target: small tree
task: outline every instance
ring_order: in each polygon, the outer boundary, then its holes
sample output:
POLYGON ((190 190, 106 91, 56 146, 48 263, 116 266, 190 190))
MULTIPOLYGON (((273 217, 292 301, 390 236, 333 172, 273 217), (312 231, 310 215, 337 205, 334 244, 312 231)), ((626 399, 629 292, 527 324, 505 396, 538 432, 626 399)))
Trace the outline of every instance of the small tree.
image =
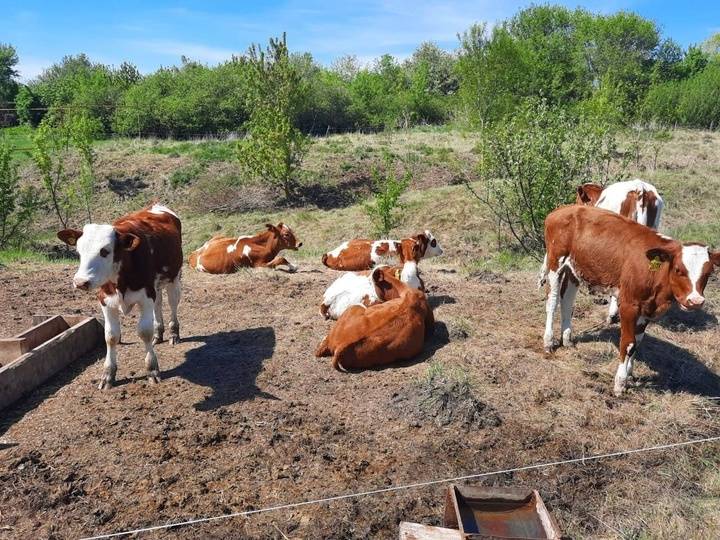
POLYGON ((290 199, 297 185, 297 173, 309 147, 309 138, 302 134, 293 124, 307 89, 295 65, 290 61, 285 35, 280 39, 271 39, 266 52, 261 51, 259 46, 251 45, 246 60, 250 71, 247 109, 251 115, 244 125, 247 135, 238 143, 238 157, 241 164, 252 176, 263 179, 282 189, 286 199, 290 199))
POLYGON ((17 164, 13 162, 11 147, 0 139, 0 249, 19 243, 26 234, 27 230, 40 203, 39 193, 31 187, 21 188, 19 184, 19 178, 17 170, 17 164))
POLYGON ((92 149, 92 137, 98 128, 97 123, 86 117, 79 116, 57 126, 53 126, 49 119, 44 120, 37 129, 33 138, 34 148, 32 154, 33 159, 40 172, 42 183, 48 195, 52 207, 62 227, 66 229, 79 210, 84 210, 88 220, 92 220, 91 209, 95 182, 94 169, 94 153, 92 149), (72 178, 68 170, 68 164, 74 153, 79 157, 80 169, 76 177, 72 178))
POLYGON ((520 108, 516 116, 485 131, 479 145, 480 156, 479 171, 482 184, 479 192, 467 185, 471 191, 495 216, 499 224, 509 232, 520 248, 537 258, 544 245, 544 219, 555 208, 574 199, 577 185, 594 180, 604 185, 613 175, 623 174, 611 166, 617 147, 614 133, 597 120, 571 117, 566 111, 552 109, 543 101, 527 103, 520 108))
POLYGON ((375 192, 371 199, 364 207, 366 213, 371 221, 375 234, 383 238, 387 238, 391 230, 398 226, 402 221, 402 212, 403 206, 399 199, 410 184, 412 176, 410 171, 406 171, 400 180, 396 175, 392 156, 385 154, 385 170, 384 175, 377 166, 373 168, 371 173, 375 192))

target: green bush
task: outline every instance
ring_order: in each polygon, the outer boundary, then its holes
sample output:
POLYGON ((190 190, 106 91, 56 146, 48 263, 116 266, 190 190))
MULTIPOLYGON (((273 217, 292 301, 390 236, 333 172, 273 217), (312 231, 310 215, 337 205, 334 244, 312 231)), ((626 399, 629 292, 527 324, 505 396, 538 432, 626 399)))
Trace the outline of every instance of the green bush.
POLYGON ((544 246, 544 218, 557 207, 574 200, 576 186, 583 182, 596 181, 604 183, 615 173, 609 165, 617 151, 614 133, 597 119, 571 116, 566 110, 550 108, 544 101, 528 101, 519 108, 515 116, 484 131, 479 146, 479 173, 482 184, 479 191, 470 190, 495 216, 498 222, 512 237, 516 245, 528 253, 537 256, 544 246))
POLYGON ((12 151, 10 147, 4 140, 0 138, 0 250, 19 245, 24 240, 28 233, 28 229, 40 204, 40 198, 38 192, 30 187, 21 188, 19 184, 19 178, 16 165, 12 159, 12 151))
POLYGON ((402 212, 403 208, 400 198, 410 184, 412 177, 410 172, 406 171, 402 178, 398 178, 395 171, 394 161, 390 155, 385 154, 385 169, 384 173, 377 167, 373 167, 371 174, 373 181, 374 193, 370 201, 364 205, 364 209, 372 224, 374 234, 382 238, 387 238, 391 231, 401 223, 403 218, 402 212))
POLYGON ((177 169, 171 173, 169 180, 171 187, 174 189, 188 185, 196 181, 204 169, 200 164, 194 163, 193 164, 177 169))
POLYGON ((251 82, 248 97, 248 107, 251 112, 249 120, 243 125, 248 135, 238 143, 238 158, 244 169, 254 177, 268 182, 282 189, 286 200, 290 200, 298 182, 297 174, 311 141, 292 124, 307 93, 307 86, 302 80, 296 67, 290 61, 285 36, 280 39, 271 39, 266 52, 253 45, 249 50, 248 61, 251 82))

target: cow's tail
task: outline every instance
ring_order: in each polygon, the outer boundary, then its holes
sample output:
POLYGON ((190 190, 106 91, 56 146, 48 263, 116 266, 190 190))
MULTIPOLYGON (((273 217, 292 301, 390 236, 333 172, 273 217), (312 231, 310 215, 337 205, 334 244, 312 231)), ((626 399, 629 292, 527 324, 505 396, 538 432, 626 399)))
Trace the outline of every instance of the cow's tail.
POLYGON ((537 284, 537 288, 540 289, 544 286, 547 280, 548 268, 547 252, 543 260, 538 277, 537 284))
POLYGON ((188 259, 188 263, 191 268, 196 269, 197 265, 197 259, 198 257, 197 252, 193 251, 190 255, 188 259))
POLYGON ((329 307, 326 303, 321 303, 320 308, 320 312, 321 314, 326 320, 331 318, 329 312, 329 307))

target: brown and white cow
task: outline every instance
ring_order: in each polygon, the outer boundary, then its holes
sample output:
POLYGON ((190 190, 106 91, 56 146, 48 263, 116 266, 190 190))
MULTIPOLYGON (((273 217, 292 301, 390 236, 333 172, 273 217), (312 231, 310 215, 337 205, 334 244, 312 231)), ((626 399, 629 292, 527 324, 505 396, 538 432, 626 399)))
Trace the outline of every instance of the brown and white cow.
POLYGON ((189 257, 189 265, 196 270, 213 274, 230 274, 243 267, 261 267, 276 268, 280 266, 287 266, 289 272, 295 272, 298 268, 278 253, 284 249, 296 250, 302 246, 302 242, 298 242, 291 228, 283 223, 276 225, 266 224, 267 230, 252 236, 226 237, 215 237, 209 240, 198 249, 192 252, 189 257))
POLYGON ((577 188, 576 203, 605 209, 621 215, 641 224, 657 230, 659 226, 662 213, 665 204, 654 185, 638 179, 628 181, 618 182, 605 187, 592 183, 583 184, 577 188))
POLYGON ((171 344, 179 343, 179 326, 177 310, 181 294, 180 276, 183 258, 181 243, 181 221, 173 211, 158 203, 147 208, 121 217, 112 224, 86 224, 82 230, 67 229, 58 232, 58 237, 67 244, 76 247, 80 257, 79 267, 73 279, 74 288, 89 291, 96 290, 105 321, 105 335, 107 350, 103 376, 99 385, 100 389, 110 388, 114 383, 117 369, 117 346, 120 340, 120 313, 127 314, 138 304, 140 311, 138 333, 146 348, 145 364, 150 383, 160 382, 160 371, 153 345, 162 341, 164 330, 162 311, 162 290, 166 289, 171 312, 170 339, 171 344))
MULTIPOLYGON (((664 201, 654 186, 639 179, 620 182, 605 187, 592 183, 583 184, 577 188, 576 203, 605 209, 613 212, 656 230, 658 229, 664 205, 664 201)), ((618 305, 616 296, 611 296, 609 306, 607 320, 608 324, 616 319, 618 312, 618 305)))
POLYGON ((344 242, 333 250, 323 255, 322 260, 323 264, 331 269, 349 271, 358 271, 371 269, 378 264, 396 261, 404 262, 403 253, 407 252, 417 242, 420 246, 420 258, 427 258, 442 255, 443 251, 438 242, 430 232, 426 231, 413 237, 400 240, 379 240, 357 239, 344 242))
POLYGON ((578 205, 562 207, 552 212, 545 220, 546 259, 541 270, 539 285, 547 281, 549 288, 546 304, 546 323, 544 342, 546 352, 553 349, 553 318, 559 301, 561 306, 562 345, 572 344, 571 318, 579 282, 584 281, 591 286, 614 290, 620 301, 620 363, 615 379, 614 393, 619 396, 625 388, 627 378, 632 375, 634 357, 649 321, 657 319, 667 311, 675 300, 683 310, 699 309, 704 303, 703 291, 715 266, 720 265, 720 252, 711 252, 706 245, 694 243, 682 244, 634 221, 602 209, 578 205))
POLYGON ((336 369, 366 368, 384 365, 400 360, 410 359, 422 351, 426 335, 432 334, 434 323, 433 313, 424 293, 416 289, 407 286, 393 276, 382 272, 382 268, 375 268, 370 275, 378 287, 385 289, 393 288, 399 291, 399 297, 368 307, 361 305, 352 306, 346 310, 316 350, 316 357, 332 356, 332 366, 336 369))
MULTIPOLYGON (((346 309, 353 305, 361 305, 368 306, 398 297, 400 293, 391 287, 384 291, 380 290, 369 270, 354 272, 345 272, 328 287, 323 296, 323 301, 320 306, 320 312, 327 319, 338 319, 346 309)), ((379 265, 375 267, 380 269, 385 275, 392 276, 411 287, 425 292, 425 287, 420 275, 418 264, 422 247, 422 245, 416 241, 400 244, 401 258, 404 262, 402 266, 395 266, 379 265)), ((382 283, 391 283, 388 279, 382 283)))

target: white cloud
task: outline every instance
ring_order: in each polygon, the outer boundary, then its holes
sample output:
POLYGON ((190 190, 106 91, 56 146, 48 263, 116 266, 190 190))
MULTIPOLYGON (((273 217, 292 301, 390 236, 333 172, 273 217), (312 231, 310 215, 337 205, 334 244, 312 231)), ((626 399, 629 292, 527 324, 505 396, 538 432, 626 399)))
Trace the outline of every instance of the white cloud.
POLYGON ((143 50, 157 54, 171 57, 175 62, 183 55, 193 60, 208 63, 217 63, 222 62, 231 58, 233 54, 238 54, 238 51, 234 51, 230 49, 207 46, 203 44, 186 42, 171 40, 139 40, 129 42, 128 45, 139 50, 143 50))

